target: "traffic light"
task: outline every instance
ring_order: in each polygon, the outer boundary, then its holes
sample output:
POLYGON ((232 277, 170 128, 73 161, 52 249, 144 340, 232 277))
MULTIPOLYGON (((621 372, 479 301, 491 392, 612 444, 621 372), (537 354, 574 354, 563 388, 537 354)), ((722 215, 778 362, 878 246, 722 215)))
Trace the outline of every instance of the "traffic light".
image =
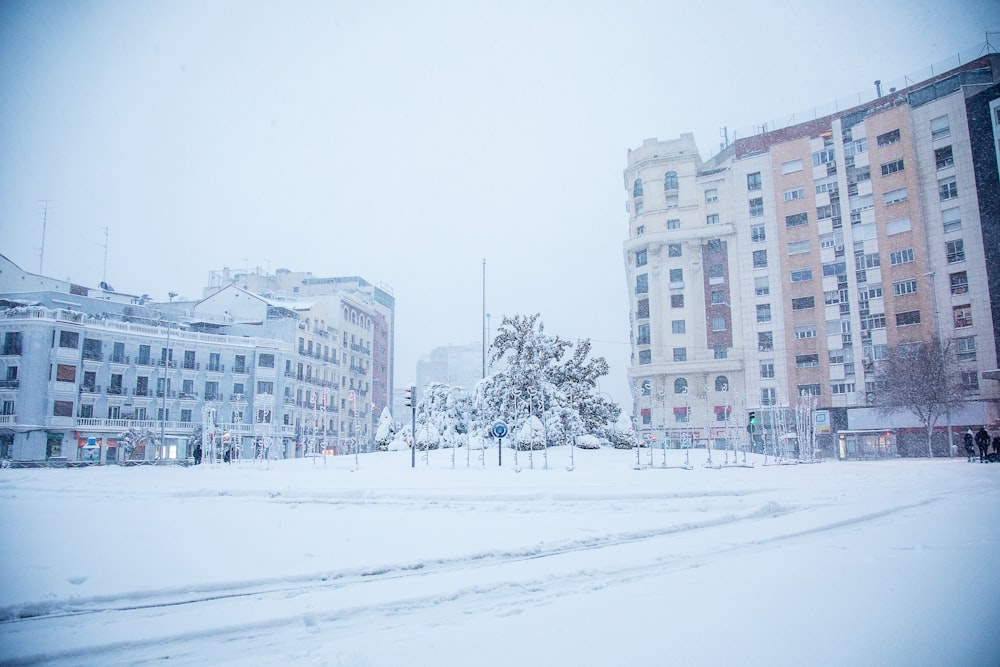
POLYGON ((413 394, 414 387, 410 386, 404 389, 404 403, 406 407, 414 407, 413 394))
POLYGON ((750 411, 749 414, 749 423, 751 424, 755 424, 756 422, 756 418, 755 411, 750 411))

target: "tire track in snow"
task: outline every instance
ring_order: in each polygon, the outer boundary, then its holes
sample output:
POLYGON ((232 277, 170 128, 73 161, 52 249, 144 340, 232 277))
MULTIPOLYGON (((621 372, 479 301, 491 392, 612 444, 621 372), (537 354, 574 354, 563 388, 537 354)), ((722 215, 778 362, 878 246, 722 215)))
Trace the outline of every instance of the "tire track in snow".
POLYGON ((388 619, 400 619, 396 625, 410 623, 414 614, 429 612, 451 615, 480 612, 503 613, 567 595, 579 594, 625 583, 671 568, 675 570, 745 550, 877 520, 933 502, 932 498, 830 521, 806 530, 781 530, 780 519, 810 507, 783 507, 771 502, 748 514, 719 516, 702 522, 686 523, 659 529, 616 534, 523 549, 492 552, 327 575, 242 584, 205 595, 174 594, 174 599, 162 600, 163 592, 117 598, 146 600, 137 604, 106 604, 114 600, 92 600, 89 605, 59 610, 43 615, 9 619, 0 625, 7 636, 20 635, 19 646, 42 646, 66 624, 128 627, 132 625, 146 627, 170 607, 172 629, 186 625, 186 629, 131 636, 129 641, 100 641, 101 633, 77 633, 78 645, 54 647, 47 653, 11 655, 4 649, 3 664, 23 664, 107 655, 111 663, 115 655, 130 663, 137 655, 162 656, 165 647, 208 638, 230 637, 234 642, 260 642, 293 624, 334 626, 337 632, 368 628, 379 618, 384 631, 388 619), (580 568, 578 564, 556 574, 532 572, 532 562, 621 548, 643 541, 676 536, 762 519, 777 520, 766 524, 775 533, 767 537, 742 540, 725 546, 645 559, 640 562, 608 568, 580 568), (329 593, 361 586, 380 587, 381 600, 367 587, 365 595, 353 594, 345 597, 371 599, 366 605, 331 606, 329 593), (448 580, 459 572, 489 567, 494 577, 488 583, 457 586, 448 580), (398 588, 400 578, 432 593, 403 595, 398 588), (176 614, 186 617, 186 622, 176 622, 176 614), (326 609, 301 611, 319 605, 326 609))

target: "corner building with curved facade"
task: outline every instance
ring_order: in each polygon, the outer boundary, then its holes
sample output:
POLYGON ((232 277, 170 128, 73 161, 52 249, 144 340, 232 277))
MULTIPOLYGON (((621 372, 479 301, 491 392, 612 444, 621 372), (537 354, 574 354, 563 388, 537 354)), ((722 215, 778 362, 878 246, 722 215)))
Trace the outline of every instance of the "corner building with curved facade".
POLYGON ((744 431, 751 410, 763 426, 791 425, 801 405, 827 410, 845 430, 851 413, 878 404, 877 366, 892 345, 940 339, 953 342, 969 413, 989 424, 997 420, 998 384, 994 378, 1000 344, 1000 178, 1000 56, 989 55, 933 78, 832 115, 738 140, 704 163, 691 133, 672 140, 649 139, 628 152, 624 180, 629 227, 624 254, 629 293, 632 356, 629 371, 638 430, 645 435, 717 446, 744 431))

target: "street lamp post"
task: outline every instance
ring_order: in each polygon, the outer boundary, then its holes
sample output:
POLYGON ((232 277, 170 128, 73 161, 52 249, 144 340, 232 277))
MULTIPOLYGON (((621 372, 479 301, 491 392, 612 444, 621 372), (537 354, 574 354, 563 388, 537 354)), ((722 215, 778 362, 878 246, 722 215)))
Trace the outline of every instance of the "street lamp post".
MULTIPOLYGON (((167 328, 166 346, 165 350, 163 363, 164 367, 164 374, 163 391, 161 403, 161 428, 160 447, 165 448, 166 401, 168 384, 167 379, 170 357, 170 337, 171 329, 168 321, 166 324, 167 328)), ((172 299, 178 295, 173 292, 169 292, 168 295, 170 304, 172 304, 172 299)), ((153 460, 157 457, 154 451, 153 460)))

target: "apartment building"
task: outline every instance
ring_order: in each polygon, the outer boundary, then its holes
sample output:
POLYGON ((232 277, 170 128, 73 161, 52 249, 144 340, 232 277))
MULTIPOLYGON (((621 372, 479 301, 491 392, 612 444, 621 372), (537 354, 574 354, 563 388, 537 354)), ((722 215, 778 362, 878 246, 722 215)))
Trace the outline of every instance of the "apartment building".
POLYGON ((81 460, 113 462, 183 459, 191 455, 192 447, 207 433, 218 456, 283 458, 321 451, 345 451, 370 444, 376 412, 371 408, 374 331, 384 319, 364 301, 343 293, 332 310, 324 300, 270 299, 229 284, 196 301, 153 303, 147 297, 121 294, 104 287, 95 289, 29 274, 0 255, 0 449, 0 457, 16 461, 81 460), (125 449, 121 436, 131 430, 143 438, 125 449))
POLYGON ((846 429, 849 410, 877 404, 879 387, 875 371, 891 345, 941 338, 954 344, 966 398, 980 419, 997 420, 998 384, 983 374, 997 368, 1000 322, 995 295, 1000 293, 1000 212, 998 166, 1000 159, 1000 57, 991 55, 844 112, 738 140, 704 163, 690 134, 668 141, 648 140, 628 153, 624 177, 630 228, 623 250, 631 299, 632 362, 629 370, 640 430, 713 443, 745 427, 750 410, 764 423, 794 430, 795 412, 802 403, 826 410, 846 429))

